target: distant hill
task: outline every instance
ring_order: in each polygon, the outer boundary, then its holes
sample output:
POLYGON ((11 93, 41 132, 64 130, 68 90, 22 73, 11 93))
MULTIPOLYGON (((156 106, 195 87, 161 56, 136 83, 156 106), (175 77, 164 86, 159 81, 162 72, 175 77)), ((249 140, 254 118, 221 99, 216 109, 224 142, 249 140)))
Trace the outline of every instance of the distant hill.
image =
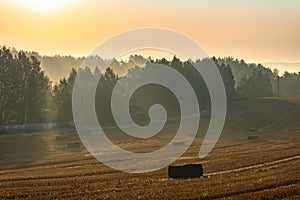
POLYGON ((227 117, 224 130, 226 135, 232 135, 232 133, 240 133, 239 137, 252 134, 259 135, 263 133, 279 133, 277 134, 291 132, 300 130, 300 99, 280 98, 244 98, 246 99, 237 100, 229 103, 228 106, 227 117))

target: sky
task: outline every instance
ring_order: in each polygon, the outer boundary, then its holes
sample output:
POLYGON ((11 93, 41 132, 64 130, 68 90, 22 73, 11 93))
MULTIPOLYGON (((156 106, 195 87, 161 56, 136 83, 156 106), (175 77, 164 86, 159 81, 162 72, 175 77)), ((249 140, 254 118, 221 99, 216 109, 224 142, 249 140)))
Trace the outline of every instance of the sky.
POLYGON ((278 65, 281 71, 300 71, 300 0, 229 0, 225 1, 217 0, 154 0, 150 1, 142 0, 81 0, 0 0, 0 44, 28 51, 36 51, 43 55, 53 55, 58 54, 62 55, 83 56, 89 55, 96 47, 107 39, 121 32, 143 27, 158 27, 176 30, 194 39, 207 51, 208 55, 224 57, 229 56, 246 60, 247 62, 266 63, 272 67, 278 65))

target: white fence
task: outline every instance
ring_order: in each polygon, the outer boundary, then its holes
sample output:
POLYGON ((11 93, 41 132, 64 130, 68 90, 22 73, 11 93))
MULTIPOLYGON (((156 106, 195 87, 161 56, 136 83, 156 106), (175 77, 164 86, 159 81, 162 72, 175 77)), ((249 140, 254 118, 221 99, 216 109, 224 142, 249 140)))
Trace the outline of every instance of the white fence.
POLYGON ((21 129, 51 129, 58 125, 57 123, 34 123, 30 124, 24 124, 14 125, 0 126, 0 129, 14 130, 21 129))

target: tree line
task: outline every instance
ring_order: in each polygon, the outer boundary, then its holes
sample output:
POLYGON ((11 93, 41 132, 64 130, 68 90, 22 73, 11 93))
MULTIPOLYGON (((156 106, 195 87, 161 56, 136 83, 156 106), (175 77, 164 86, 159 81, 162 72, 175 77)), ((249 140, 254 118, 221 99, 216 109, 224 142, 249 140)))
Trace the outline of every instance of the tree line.
MULTIPOLYGON (((98 67, 93 72, 89 68, 76 70, 72 69, 68 77, 60 79, 57 83, 53 84, 42 69, 38 58, 22 51, 13 54, 11 50, 5 47, 0 47, 0 125, 4 125, 46 122, 58 122, 63 124, 67 124, 73 120, 72 111, 72 92, 75 79, 77 74, 83 71, 93 78, 97 79, 102 76, 97 88, 96 97, 96 110, 98 116, 104 124, 110 124, 114 123, 110 107, 110 100, 112 91, 118 79, 127 71, 138 65, 145 63, 144 70, 148 67, 147 63, 159 63, 170 67, 181 73, 189 82, 197 95, 200 107, 209 107, 210 103, 210 98, 208 90, 203 79, 189 61, 182 61, 175 56, 170 61, 164 58, 155 60, 136 55, 131 55, 128 61, 121 61, 113 60, 108 68, 102 73, 98 67), (118 68, 123 69, 118 72, 118 68)), ((279 92, 280 96, 294 97, 300 97, 300 73, 290 73, 286 72, 283 76, 279 76, 277 72, 269 69, 259 64, 248 64, 241 60, 230 58, 213 58, 209 59, 197 60, 196 63, 205 65, 206 62, 213 61, 218 68, 223 79, 226 91, 227 97, 229 101, 239 97, 268 97, 277 95, 278 82, 280 83, 279 92)), ((147 114, 150 106, 156 103, 162 104, 166 109, 168 114, 168 118, 176 118, 180 115, 179 105, 173 93, 166 88, 156 85, 148 85, 136 91, 131 99, 130 105, 130 109, 133 119, 139 123, 146 123, 149 119, 147 114)))
POLYGON ((39 60, 33 56, 27 56, 26 53, 21 51, 14 55, 5 47, 0 48, 0 125, 13 124, 20 124, 33 123, 45 121, 49 113, 48 101, 51 94, 51 86, 50 81, 41 69, 39 60))

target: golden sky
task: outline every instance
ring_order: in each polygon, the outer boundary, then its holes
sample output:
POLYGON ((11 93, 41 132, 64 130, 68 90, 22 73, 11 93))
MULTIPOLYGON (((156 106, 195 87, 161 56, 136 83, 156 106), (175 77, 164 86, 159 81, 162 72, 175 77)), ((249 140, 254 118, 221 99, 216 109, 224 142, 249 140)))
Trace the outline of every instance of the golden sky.
POLYGON ((52 0, 0 0, 0 44, 14 47, 24 50, 36 51, 42 54, 51 55, 55 54, 79 56, 86 56, 102 42, 112 36, 121 32, 140 27, 161 27, 176 30, 194 39, 206 49, 207 53, 212 56, 230 56, 244 59, 249 62, 279 62, 300 63, 300 1, 292 0, 266 0, 262 1, 258 0, 230 0, 226 1, 216 0, 172 0, 154 0, 150 1, 142 0, 52 0))

